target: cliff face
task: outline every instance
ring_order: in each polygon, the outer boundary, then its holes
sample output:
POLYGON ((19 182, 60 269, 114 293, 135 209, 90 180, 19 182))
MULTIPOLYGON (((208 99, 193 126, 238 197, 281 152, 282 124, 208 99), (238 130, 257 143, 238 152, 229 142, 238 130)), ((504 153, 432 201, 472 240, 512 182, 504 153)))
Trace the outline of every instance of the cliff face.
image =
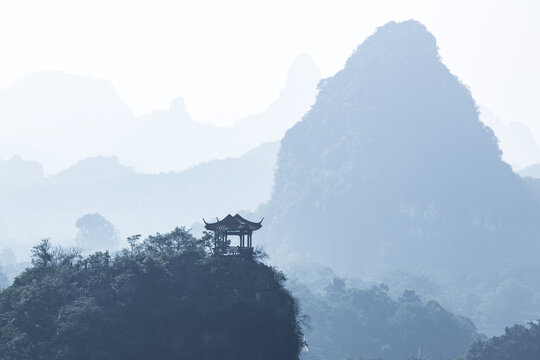
POLYGON ((265 237, 269 248, 284 259, 288 256, 318 261, 349 272, 373 271, 401 268, 439 272, 466 273, 475 269, 494 269, 509 258, 528 258, 528 254, 538 254, 539 207, 525 184, 503 160, 493 132, 479 121, 475 103, 468 89, 444 66, 438 55, 435 38, 417 21, 386 24, 358 47, 343 69, 333 77, 322 81, 316 103, 299 124, 290 129, 282 141, 273 195, 263 211, 267 217, 265 237))

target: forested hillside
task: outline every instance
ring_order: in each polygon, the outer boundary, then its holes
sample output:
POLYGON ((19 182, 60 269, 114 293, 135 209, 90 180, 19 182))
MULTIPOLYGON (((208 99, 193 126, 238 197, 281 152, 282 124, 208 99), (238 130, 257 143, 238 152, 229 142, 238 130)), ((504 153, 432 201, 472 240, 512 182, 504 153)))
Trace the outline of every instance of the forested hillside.
POLYGON ((474 343, 469 350, 464 360, 536 360, 540 358, 540 322, 530 322, 527 326, 521 325, 516 325, 506 328, 504 334, 500 336, 495 336, 489 339, 479 340, 474 343))
POLYGON ((4 360, 37 359, 209 359, 253 360, 260 359, 297 359, 303 338, 298 304, 283 286, 285 276, 253 258, 210 256, 208 235, 198 240, 183 228, 178 228, 170 233, 151 236, 139 243, 137 235, 130 238, 131 248, 112 257, 107 251, 83 258, 74 250, 53 248, 48 240, 44 240, 33 249, 32 267, 23 272, 10 287, 0 293, 0 358, 4 360))
POLYGON ((298 281, 291 281, 288 286, 299 300, 303 311, 310 316, 311 327, 306 330, 306 336, 310 351, 302 355, 305 360, 348 359, 357 357, 390 360, 411 359, 420 352, 427 359, 454 359, 458 356, 465 354, 469 346, 477 337, 476 329, 471 320, 453 314, 441 306, 437 301, 431 300, 425 302, 412 290, 405 290, 399 298, 392 298, 389 294, 389 288, 384 284, 363 289, 347 287, 343 279, 335 278, 322 291, 316 292, 298 281))

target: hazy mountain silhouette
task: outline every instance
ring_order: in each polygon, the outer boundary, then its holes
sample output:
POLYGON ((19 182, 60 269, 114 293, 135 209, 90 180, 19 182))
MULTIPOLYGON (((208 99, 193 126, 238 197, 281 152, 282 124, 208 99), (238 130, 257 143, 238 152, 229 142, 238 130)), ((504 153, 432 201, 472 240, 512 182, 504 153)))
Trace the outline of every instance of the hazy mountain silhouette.
POLYGON ((18 155, 24 158, 45 162, 47 172, 54 172, 66 167, 82 158, 105 153, 106 149, 124 135, 135 120, 131 111, 121 99, 109 81, 51 71, 28 76, 7 89, 0 90, 0 118, 10 120, 0 123, 0 158, 7 158, 18 155))
POLYGON ((299 120, 314 102, 320 74, 310 58, 304 55, 297 58, 290 69, 286 84, 276 100, 264 112, 239 120, 230 127, 218 127, 200 123, 191 119, 187 113, 182 98, 175 99, 168 110, 161 110, 136 118, 109 81, 51 71, 32 74, 8 88, 0 90, 0 118, 10 120, 0 123, 0 159, 8 159, 14 156, 40 161, 47 174, 56 173, 87 157, 102 156, 116 156, 125 164, 134 168, 138 171, 156 173, 183 170, 206 161, 240 156, 263 143, 280 140, 286 130, 299 120))
POLYGON ((95 185, 100 184, 107 185, 108 182, 125 179, 135 175, 134 170, 121 164, 116 157, 110 157, 98 156, 100 157, 87 158, 78 162, 74 165, 66 169, 61 171, 50 178, 50 182, 57 184, 74 185, 91 184, 95 185))
POLYGON ((329 265, 342 272, 357 273, 403 269, 465 276, 477 270, 484 272, 497 271, 510 262, 531 269, 537 258, 540 211, 532 192, 502 159, 493 131, 479 121, 475 103, 469 91, 440 61, 434 36, 421 24, 413 20, 400 23, 390 22, 364 41, 347 61, 346 66, 333 77, 322 81, 316 103, 300 122, 287 132, 282 141, 272 199, 258 211, 266 215, 264 236, 268 248, 282 259, 307 259, 329 265))
POLYGON ((524 177, 528 177, 540 179, 540 163, 538 164, 534 164, 524 168, 519 171, 519 174, 524 177))
POLYGON ((0 160, 0 185, 23 185, 27 184, 38 183, 42 181, 44 176, 43 169, 40 163, 33 161, 26 161, 17 156, 7 160, 0 160))
POLYGON ((177 98, 172 102, 168 111, 161 110, 142 117, 142 125, 131 137, 113 148, 111 152, 118 155, 122 162, 129 165, 142 172, 165 172, 171 170, 181 170, 205 161, 239 156, 262 143, 280 140, 287 129, 299 121, 315 100, 316 85, 320 78, 320 74, 311 59, 305 55, 297 58, 290 69, 286 84, 276 100, 263 112, 240 120, 228 127, 218 127, 197 122, 191 119, 187 112, 182 98, 177 98))
POLYGON ((479 119, 493 130, 499 141, 499 145, 502 151, 502 159, 512 165, 515 171, 536 163, 540 162, 540 148, 529 128, 525 125, 519 122, 504 123, 500 118, 484 107, 480 107, 479 112, 479 119))
POLYGON ((190 224, 204 216, 209 218, 218 214, 234 212, 239 209, 254 210, 259 204, 268 201, 273 183, 273 173, 280 143, 275 142, 262 145, 241 157, 210 161, 181 172, 171 172, 164 174, 141 174, 121 164, 116 158, 100 157, 86 159, 55 175, 38 179, 36 163, 13 160, 0 163, 0 170, 9 169, 10 173, 2 173, 2 178, 12 179, 23 175, 30 180, 25 183, 3 183, 0 187, 0 232, 1 238, 0 247, 9 246, 21 253, 27 252, 30 244, 43 237, 51 237, 58 242, 71 245, 76 233, 75 222, 81 215, 98 213, 107 219, 126 236, 136 233, 148 234, 169 229, 182 224, 190 224), (23 165, 11 166, 12 162, 26 164, 24 171, 20 170, 23 165))

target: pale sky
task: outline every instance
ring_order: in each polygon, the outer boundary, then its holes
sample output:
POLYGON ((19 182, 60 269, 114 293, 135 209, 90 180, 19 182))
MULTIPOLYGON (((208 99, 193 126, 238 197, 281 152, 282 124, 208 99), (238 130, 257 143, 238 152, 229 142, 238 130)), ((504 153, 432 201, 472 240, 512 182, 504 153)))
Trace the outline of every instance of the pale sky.
POLYGON ((379 26, 391 20, 415 19, 423 22, 437 38, 443 61, 471 90, 475 99, 498 115, 506 122, 519 121, 529 126, 540 140, 540 1, 473 1, 361 1, 275 0, 271 1, 237 0, 176 1, 154 0, 150 1, 0 0, 0 88, 7 87, 29 74, 44 70, 59 70, 74 74, 109 79, 136 114, 143 114, 159 108, 167 108, 171 100, 183 95, 190 115, 197 121, 225 124, 264 109, 277 95, 284 83, 289 67, 297 55, 309 54, 325 77, 331 76, 342 67, 354 49, 379 26))

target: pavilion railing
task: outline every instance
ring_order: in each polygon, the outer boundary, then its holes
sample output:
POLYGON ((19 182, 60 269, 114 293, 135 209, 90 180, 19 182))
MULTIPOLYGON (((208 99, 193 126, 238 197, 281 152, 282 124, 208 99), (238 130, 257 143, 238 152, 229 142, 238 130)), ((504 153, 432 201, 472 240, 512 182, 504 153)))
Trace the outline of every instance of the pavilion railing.
POLYGON ((254 248, 250 247, 229 246, 228 245, 225 255, 234 256, 248 255, 252 255, 253 253, 253 249, 254 248))

